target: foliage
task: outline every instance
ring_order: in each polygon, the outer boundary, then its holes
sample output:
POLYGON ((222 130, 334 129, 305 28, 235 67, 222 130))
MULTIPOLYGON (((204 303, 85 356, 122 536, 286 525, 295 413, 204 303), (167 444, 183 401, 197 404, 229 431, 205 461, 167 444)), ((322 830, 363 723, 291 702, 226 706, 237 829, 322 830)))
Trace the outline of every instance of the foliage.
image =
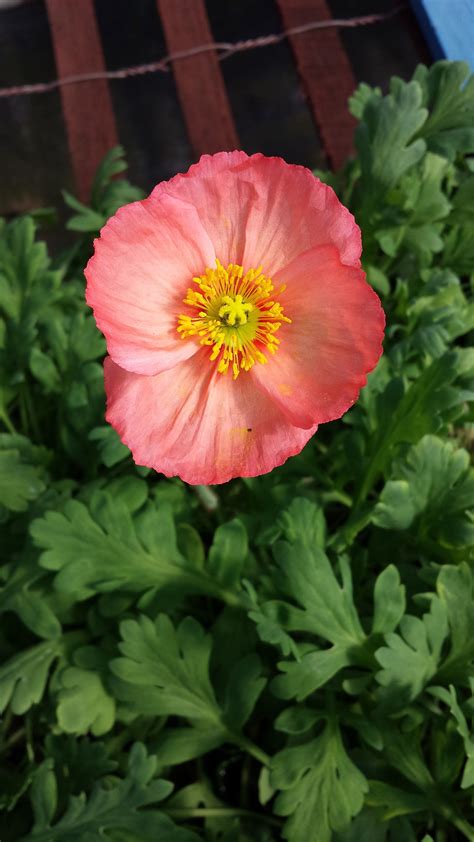
POLYGON ((474 676, 473 472, 469 462, 473 439, 472 269, 474 258, 474 82, 462 62, 417 69, 410 83, 394 78, 388 95, 362 84, 350 102, 359 124, 356 134, 357 155, 338 174, 322 173, 362 224, 365 269, 388 314, 385 354, 356 405, 339 422, 323 425, 302 454, 267 476, 235 481, 214 489, 193 488, 137 467, 114 431, 105 424, 102 364, 105 345, 84 302, 83 268, 95 233, 120 204, 141 198, 142 192, 116 176, 126 167, 120 149, 111 151, 98 171, 89 207, 66 194, 76 243, 52 260, 31 216, 0 223, 0 612, 3 620, 0 638, 0 837, 3 842, 156 842, 277 842, 402 842, 474 840, 474 738, 472 727, 474 676))

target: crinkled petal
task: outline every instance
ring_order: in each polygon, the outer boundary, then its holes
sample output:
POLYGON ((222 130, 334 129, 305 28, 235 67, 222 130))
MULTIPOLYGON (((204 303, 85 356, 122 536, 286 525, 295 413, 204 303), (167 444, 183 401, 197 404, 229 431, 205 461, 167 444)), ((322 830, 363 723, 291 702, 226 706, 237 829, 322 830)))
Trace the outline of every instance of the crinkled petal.
POLYGON ((215 247, 216 254, 223 264, 239 263, 246 269, 262 265, 264 273, 271 276, 303 252, 318 245, 333 244, 338 248, 343 264, 360 266, 361 242, 360 231, 352 215, 339 201, 333 190, 318 179, 305 167, 288 164, 280 158, 257 154, 249 156, 242 152, 223 153, 211 156, 205 155, 189 171, 157 186, 152 195, 157 197, 166 194, 176 196, 189 202, 199 208, 200 218, 215 247))
POLYGON ((355 402, 362 386, 366 384, 367 375, 375 366, 381 354, 385 319, 378 297, 367 283, 362 270, 341 264, 335 247, 323 247, 303 254, 274 277, 275 287, 287 283, 287 289, 278 296, 286 314, 291 320, 291 324, 283 324, 277 334, 281 343, 275 355, 264 365, 255 365, 250 372, 251 377, 279 407, 292 424, 306 428, 338 418, 355 402))
POLYGON ((107 399, 107 419, 118 432, 122 440, 131 450, 136 463, 150 467, 168 476, 177 475, 190 484, 221 484, 237 476, 254 476, 266 473, 300 451, 315 431, 317 426, 304 430, 292 426, 270 398, 261 393, 250 378, 244 375, 233 381, 230 375, 220 375, 209 359, 209 349, 201 349, 195 356, 169 370, 153 376, 139 375, 125 371, 107 357, 104 364, 107 399))
POLYGON ((134 372, 153 374, 171 367, 196 352, 196 344, 182 341, 177 332, 177 318, 182 309, 182 303, 193 276, 215 263, 215 253, 213 245, 200 222, 198 209, 176 197, 162 195, 159 200, 153 197, 124 206, 107 222, 95 244, 95 252, 86 269, 87 285, 86 298, 93 311, 98 326, 105 336, 109 354, 120 366, 134 372))
MULTIPOLYGON (((252 208, 259 200, 259 193, 251 177, 239 177, 238 172, 240 166, 250 159, 243 151, 211 155, 203 155, 198 163, 190 167, 187 173, 177 175, 169 181, 157 184, 150 197, 159 202, 162 196, 171 196, 188 203, 198 209, 200 220, 213 244, 217 258, 224 264, 241 262, 240 258, 244 253, 247 224, 252 208)), ((213 263, 196 270, 193 274, 200 274, 207 266, 214 267, 213 263)))

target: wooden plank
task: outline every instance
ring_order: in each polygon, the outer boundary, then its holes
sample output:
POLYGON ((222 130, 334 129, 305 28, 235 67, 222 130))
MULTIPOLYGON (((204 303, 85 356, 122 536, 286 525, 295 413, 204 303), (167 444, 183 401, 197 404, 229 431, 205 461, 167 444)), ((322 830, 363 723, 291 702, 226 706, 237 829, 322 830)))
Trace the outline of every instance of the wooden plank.
MULTIPOLYGON (((74 176, 79 197, 87 202, 96 168, 107 151, 118 143, 114 114, 107 79, 89 81, 64 85, 60 89, 74 176)), ((105 63, 93 6, 93 0, 46 0, 46 4, 52 36, 58 74, 59 78, 93 72, 105 72, 105 63)))
POLYGON ((412 0, 412 5, 420 25, 434 58, 438 59, 461 60, 469 62, 472 70, 474 71, 474 6, 471 0, 416 0, 412 0))
MULTIPOLYGON (((215 51, 209 51, 195 56, 177 59, 173 63, 173 69, 180 101, 190 141, 196 155, 239 148, 239 143, 237 133, 227 96, 220 66, 215 51)), ((203 0, 157 0, 158 11, 160 15, 169 52, 174 53, 188 50, 201 45, 213 43, 213 38, 203 0)))
MULTIPOLYGON (((332 166, 336 169, 340 167, 352 151, 355 121, 348 111, 347 100, 357 86, 337 29, 331 28, 293 35, 289 38, 303 86, 306 91, 327 155, 332 166)), ((304 25, 313 21, 328 20, 332 17, 328 6, 325 0, 277 0, 285 28, 304 25)))

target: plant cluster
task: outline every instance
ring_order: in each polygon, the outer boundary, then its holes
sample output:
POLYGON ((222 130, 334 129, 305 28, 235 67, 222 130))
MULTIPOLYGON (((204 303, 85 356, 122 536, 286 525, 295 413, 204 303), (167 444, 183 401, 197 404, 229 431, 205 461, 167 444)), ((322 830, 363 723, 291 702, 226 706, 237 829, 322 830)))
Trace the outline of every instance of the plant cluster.
POLYGON ((473 475, 468 458, 473 439, 474 356, 469 335, 474 319, 469 296, 474 257, 474 81, 463 63, 441 63, 417 70, 411 82, 394 79, 388 96, 361 84, 350 104, 359 121, 356 137, 357 156, 338 174, 317 174, 331 184, 362 226, 365 268, 387 311, 386 352, 357 403, 340 422, 323 425, 303 452, 269 475, 212 488, 187 486, 135 466, 113 429, 105 424, 102 361, 105 345, 85 304, 82 272, 95 232, 119 206, 142 195, 125 180, 112 178, 125 167, 120 149, 109 153, 96 177, 90 208, 66 194, 76 239, 71 248, 51 259, 36 229, 42 215, 17 218, 0 226, 0 521, 1 538, 0 637, 0 839, 4 842, 272 842, 283 838, 293 842, 446 842, 474 838, 474 737, 470 723, 474 710, 473 475))

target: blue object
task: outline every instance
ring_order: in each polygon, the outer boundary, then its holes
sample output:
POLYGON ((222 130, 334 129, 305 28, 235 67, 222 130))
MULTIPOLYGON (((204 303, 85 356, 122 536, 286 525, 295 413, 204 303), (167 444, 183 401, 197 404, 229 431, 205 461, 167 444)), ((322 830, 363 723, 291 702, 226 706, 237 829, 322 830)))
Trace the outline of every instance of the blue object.
POLYGON ((413 9, 418 19, 421 28, 435 59, 463 60, 468 62, 474 72, 474 0, 411 0, 413 9))

